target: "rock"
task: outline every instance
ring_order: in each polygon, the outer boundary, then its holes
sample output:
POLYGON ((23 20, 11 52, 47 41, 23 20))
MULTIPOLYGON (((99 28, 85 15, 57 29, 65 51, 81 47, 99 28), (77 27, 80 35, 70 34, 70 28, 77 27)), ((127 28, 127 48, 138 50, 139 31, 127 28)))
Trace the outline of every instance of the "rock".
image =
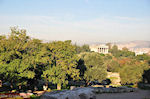
POLYGON ((94 93, 91 91, 95 90, 92 88, 86 87, 88 88, 76 88, 72 90, 58 91, 52 92, 48 92, 42 95, 41 99, 52 99, 50 98, 55 99, 96 99, 96 97, 94 93))
POLYGON ((88 99, 96 99, 96 98, 95 94, 94 96, 92 96, 88 99))
POLYGON ((80 99, 87 99, 87 98, 86 94, 82 93, 79 95, 80 99))
POLYGON ((71 85, 70 90, 72 90, 77 87, 74 86, 72 86, 71 85))
POLYGON ((72 90, 66 90, 60 91, 48 92, 42 95, 41 99, 96 99, 96 94, 107 93, 119 93, 128 92, 132 92, 136 90, 134 88, 122 87, 113 87, 115 88, 111 87, 113 88, 109 87, 111 88, 99 87, 87 87, 85 88, 75 88, 72 90))
POLYGON ((135 88, 121 87, 112 87, 108 88, 102 87, 94 87, 93 93, 99 94, 102 93, 120 93, 127 92, 131 92, 135 91, 135 88))

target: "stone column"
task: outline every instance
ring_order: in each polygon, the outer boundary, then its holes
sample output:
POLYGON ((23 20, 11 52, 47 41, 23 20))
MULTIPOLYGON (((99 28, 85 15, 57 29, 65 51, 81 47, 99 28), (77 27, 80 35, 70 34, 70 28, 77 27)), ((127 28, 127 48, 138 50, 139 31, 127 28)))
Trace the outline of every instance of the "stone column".
POLYGON ((108 47, 107 49, 107 54, 108 52, 108 47))
POLYGON ((105 52, 105 47, 104 49, 104 54, 105 52))
POLYGON ((99 52, 100 54, 100 50, 101 50, 99 47, 99 52))

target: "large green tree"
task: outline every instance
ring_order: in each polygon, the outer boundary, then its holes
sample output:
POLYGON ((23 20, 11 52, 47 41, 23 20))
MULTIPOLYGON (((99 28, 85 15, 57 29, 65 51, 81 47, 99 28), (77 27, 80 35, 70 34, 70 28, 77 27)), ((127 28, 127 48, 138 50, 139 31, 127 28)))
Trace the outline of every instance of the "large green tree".
POLYGON ((70 78, 75 79, 73 80, 78 79, 79 79, 79 70, 75 68, 77 68, 77 64, 78 58, 76 54, 75 48, 76 47, 71 44, 71 41, 56 41, 49 43, 48 49, 51 54, 50 59, 52 60, 51 64, 47 66, 47 68, 43 73, 43 77, 47 80, 55 84, 57 84, 57 89, 59 90, 61 89, 61 85, 63 84, 67 84, 69 79, 70 78))
POLYGON ((0 74, 3 75, 1 79, 6 80, 13 83, 24 83, 24 79, 23 81, 22 78, 26 79, 27 78, 33 78, 35 74, 31 68, 32 68, 28 61, 26 57, 27 56, 26 54, 27 52, 26 45, 30 40, 31 39, 27 36, 26 35, 26 30, 21 29, 21 30, 15 27, 13 28, 11 28, 11 33, 7 38, 3 37, 0 41, 1 42, 0 45, 0 74))
POLYGON ((12 86, 14 84, 18 86, 19 85, 26 85, 28 81, 32 81, 30 82, 33 86, 36 85, 37 85, 37 79, 40 79, 40 77, 43 72, 42 70, 46 67, 43 66, 47 66, 50 62, 51 61, 48 55, 51 53, 48 53, 46 44, 42 44, 42 43, 40 40, 36 39, 30 39, 26 34, 26 30, 15 28, 17 27, 13 27, 12 29, 11 27, 11 33, 8 37, 2 36, 0 38, 0 72, 1 76, 0 76, 3 81, 6 82, 6 81, 11 82, 12 86))
POLYGON ((95 81, 96 80, 100 82, 106 78, 107 74, 107 67, 104 65, 103 60, 100 54, 95 52, 87 52, 79 54, 79 56, 84 62, 85 67, 86 65, 86 70, 84 74, 84 78, 87 82, 91 81, 95 81))
POLYGON ((131 84, 129 83, 137 84, 137 83, 142 81, 142 76, 144 72, 144 70, 145 70, 149 69, 148 64, 144 62, 140 62, 135 60, 131 60, 131 61, 125 64, 120 71, 121 83, 124 84, 131 84))

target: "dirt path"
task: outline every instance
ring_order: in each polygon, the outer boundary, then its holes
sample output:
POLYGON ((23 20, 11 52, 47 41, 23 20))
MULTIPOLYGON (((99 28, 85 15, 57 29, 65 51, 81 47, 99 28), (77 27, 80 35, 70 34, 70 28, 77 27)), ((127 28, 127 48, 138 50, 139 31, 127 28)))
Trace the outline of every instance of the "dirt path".
POLYGON ((109 93, 105 94, 107 93, 102 94, 98 94, 96 97, 96 99, 150 99, 150 90, 142 90, 138 89, 136 92, 126 93, 109 93))

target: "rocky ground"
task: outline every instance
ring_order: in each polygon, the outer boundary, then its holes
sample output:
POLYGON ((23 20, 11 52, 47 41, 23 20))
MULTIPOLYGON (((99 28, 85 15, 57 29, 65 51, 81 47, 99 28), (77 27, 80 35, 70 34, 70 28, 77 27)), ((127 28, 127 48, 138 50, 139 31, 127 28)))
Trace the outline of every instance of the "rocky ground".
POLYGON ((141 90, 139 89, 134 92, 124 93, 106 93, 98 94, 96 95, 96 99, 150 99, 150 90, 141 90))
POLYGON ((121 97, 118 99, 121 99, 125 96, 125 98, 122 99, 128 99, 127 98, 131 96, 132 96, 131 99, 144 99, 142 98, 139 97, 143 95, 144 95, 144 98, 145 99, 145 98, 147 99, 146 94, 147 95, 150 93, 146 92, 148 91, 144 92, 140 90, 138 90, 134 88, 129 88, 125 86, 122 87, 112 87, 108 88, 102 87, 89 87, 79 88, 75 88, 71 90, 56 91, 52 92, 47 92, 41 96, 41 99, 117 99, 119 98, 117 97, 121 97), (140 98, 137 98, 135 96, 137 95, 140 95, 138 96, 136 96, 140 98))

